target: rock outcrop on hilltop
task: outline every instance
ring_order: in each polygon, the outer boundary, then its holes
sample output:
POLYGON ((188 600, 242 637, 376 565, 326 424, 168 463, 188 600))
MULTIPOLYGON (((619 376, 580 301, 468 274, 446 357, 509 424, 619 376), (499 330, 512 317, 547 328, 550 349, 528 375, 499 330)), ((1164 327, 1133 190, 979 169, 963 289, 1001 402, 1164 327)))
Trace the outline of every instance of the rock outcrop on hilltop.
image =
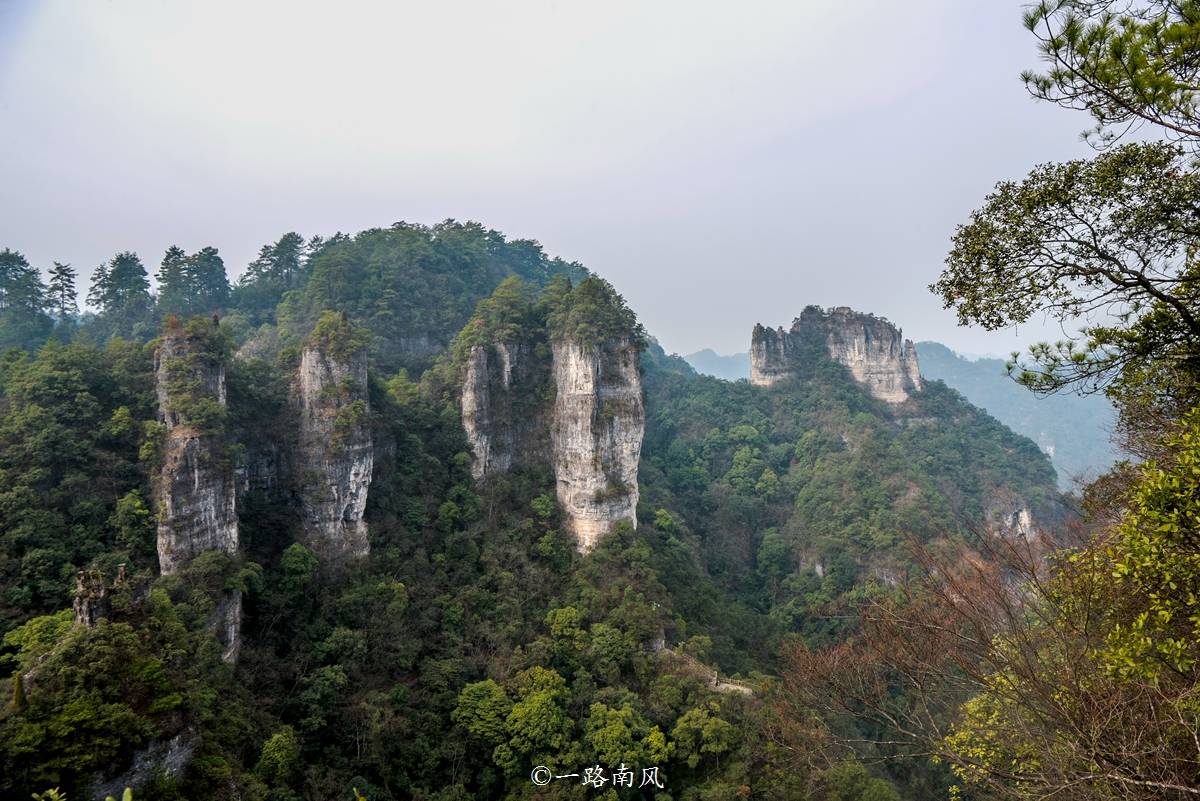
POLYGON ((902 331, 884 318, 858 312, 846 307, 836 307, 826 311, 810 305, 794 321, 790 330, 766 328, 758 324, 753 331, 751 349, 752 370, 751 383, 762 386, 769 386, 794 374, 798 365, 799 343, 806 338, 823 343, 832 359, 848 368, 854 378, 875 397, 890 403, 903 403, 911 393, 922 388, 916 350, 912 342, 903 338, 902 331))
POLYGON ((472 473, 476 481, 490 474, 504 472, 516 466, 530 466, 549 461, 549 444, 548 427, 544 424, 542 395, 547 379, 546 365, 539 363, 534 354, 534 344, 528 340, 474 345, 469 351, 461 393, 462 422, 473 454, 472 473))
MULTIPOLYGON (((158 516, 157 549, 161 573, 170 575, 184 568, 198 555, 211 549, 235 555, 239 545, 234 471, 223 438, 226 395, 224 355, 215 321, 195 319, 185 327, 170 324, 155 349, 154 364, 159 415, 164 428, 159 472, 155 484, 155 504, 158 516)), ((213 624, 225 646, 225 660, 235 661, 240 643, 241 593, 230 592, 215 613, 213 624)))
POLYGON ((475 339, 462 358, 460 395, 463 425, 474 456, 473 473, 477 481, 518 467, 547 468, 554 473, 557 498, 565 527, 581 552, 587 552, 620 520, 636 526, 638 468, 645 425, 636 320, 609 286, 596 278, 588 278, 572 291, 571 286, 557 287, 557 300, 534 310, 530 301, 519 299, 520 289, 505 284, 493 299, 486 300, 464 334, 475 339))
POLYGON ((367 380, 367 354, 364 342, 358 340, 344 316, 325 314, 302 351, 300 363, 293 385, 293 403, 298 415, 298 441, 293 460, 301 520, 301 542, 317 553, 326 567, 333 568, 369 554, 369 540, 364 515, 374 462, 367 380))
POLYGON ((626 520, 636 527, 636 508, 639 497, 638 468, 645 425, 645 417, 637 347, 626 338, 590 348, 573 339, 553 343, 553 370, 556 393, 551 424, 554 469, 559 505, 580 551, 589 552, 616 521, 626 520))
POLYGON ((760 386, 769 386, 791 375, 792 369, 790 353, 791 340, 788 333, 781 327, 772 330, 757 323, 752 333, 751 354, 751 383, 760 386))

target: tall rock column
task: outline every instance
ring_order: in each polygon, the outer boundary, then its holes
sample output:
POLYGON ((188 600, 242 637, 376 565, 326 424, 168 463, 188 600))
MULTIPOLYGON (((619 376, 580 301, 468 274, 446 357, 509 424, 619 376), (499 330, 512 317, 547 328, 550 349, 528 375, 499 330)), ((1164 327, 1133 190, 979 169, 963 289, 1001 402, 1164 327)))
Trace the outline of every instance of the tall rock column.
MULTIPOLYGON (((161 573, 170 575, 184 568, 199 554, 213 549, 234 555, 238 549, 238 526, 234 472, 223 441, 226 399, 225 366, 216 323, 196 319, 184 327, 175 322, 162 336, 153 356, 159 414, 165 430, 161 453, 161 465, 155 488, 155 504, 158 516, 157 548, 161 573)), ((225 660, 235 661, 240 642, 241 596, 236 591, 224 599, 214 616, 213 624, 226 647, 225 660)))
POLYGON ((530 343, 525 340, 472 346, 467 359, 461 393, 462 423, 473 454, 472 473, 476 481, 521 466, 544 464, 549 449, 542 398, 548 371, 545 365, 537 363, 530 343))
POLYGON ((370 553, 367 526, 363 518, 372 476, 374 457, 370 427, 367 385, 367 355, 363 343, 357 340, 346 319, 326 312, 302 352, 300 365, 292 390, 299 417, 299 434, 295 465, 304 544, 316 552, 327 567, 335 567, 370 553))
POLYGON ((616 522, 627 521, 636 527, 639 464, 645 421, 639 362, 642 333, 634 314, 607 281, 588 274, 576 287, 562 274, 551 280, 536 300, 517 278, 506 279, 489 298, 481 301, 457 345, 455 358, 462 375, 461 406, 463 427, 474 454, 473 473, 478 481, 519 468, 553 471, 563 527, 581 552, 588 553, 616 522))
POLYGON ((581 552, 589 552, 614 523, 625 519, 636 527, 635 513, 639 495, 637 477, 645 420, 637 347, 627 339, 618 339, 591 348, 572 338, 552 342, 554 384, 556 389, 551 428, 553 459, 558 499, 568 528, 581 552))
POLYGON ((793 370, 790 357, 791 341, 787 332, 781 327, 774 329, 757 324, 752 333, 751 352, 751 383, 760 386, 769 386, 792 375, 793 370))

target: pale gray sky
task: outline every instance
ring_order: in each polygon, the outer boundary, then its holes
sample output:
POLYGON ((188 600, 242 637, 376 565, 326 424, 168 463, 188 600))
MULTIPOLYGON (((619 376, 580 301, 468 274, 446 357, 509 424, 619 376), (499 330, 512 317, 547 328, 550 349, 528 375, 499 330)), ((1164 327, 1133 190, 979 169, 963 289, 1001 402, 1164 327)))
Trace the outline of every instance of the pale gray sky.
POLYGON ((690 0, 445 0, 438 2, 203 2, 0 0, 0 245, 22 250, 35 265, 69 261, 85 272, 119 250, 134 249, 155 266, 167 245, 217 246, 236 274, 264 243, 289 230, 324 235, 405 221, 478 220, 513 237, 538 238, 551 254, 580 261, 612 281, 668 350, 745 351, 753 323, 785 324, 807 304, 846 305, 888 316, 914 339, 937 339, 966 352, 1003 353, 1051 332, 1034 327, 994 334, 959 328, 925 287, 939 272, 951 233, 998 179, 1021 176, 1036 163, 1089 153, 1077 137, 1087 118, 1028 100, 1017 73, 1038 63, 1032 40, 1020 24, 1021 3, 1007 0, 796 0, 729 2, 690 0))

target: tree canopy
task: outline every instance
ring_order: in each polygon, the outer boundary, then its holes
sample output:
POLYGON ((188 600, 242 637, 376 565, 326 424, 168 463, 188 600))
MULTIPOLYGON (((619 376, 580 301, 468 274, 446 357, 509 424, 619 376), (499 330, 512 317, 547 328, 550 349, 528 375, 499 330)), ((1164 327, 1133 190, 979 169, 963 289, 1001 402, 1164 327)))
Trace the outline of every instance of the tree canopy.
POLYGON ((48 291, 39 274, 20 253, 7 249, 0 251, 0 350, 35 347, 43 341, 53 324, 46 312, 49 303, 48 291))
POLYGON ((1147 123, 1168 137, 1194 147, 1200 139, 1200 110, 1197 105, 1200 89, 1200 65, 1195 57, 1200 48, 1200 4, 1192 0, 1043 0, 1025 11, 1024 24, 1035 36, 1047 68, 1042 72, 1030 70, 1021 75, 1032 96, 1090 114, 1097 124, 1088 136, 1101 147, 1112 143, 1147 123))

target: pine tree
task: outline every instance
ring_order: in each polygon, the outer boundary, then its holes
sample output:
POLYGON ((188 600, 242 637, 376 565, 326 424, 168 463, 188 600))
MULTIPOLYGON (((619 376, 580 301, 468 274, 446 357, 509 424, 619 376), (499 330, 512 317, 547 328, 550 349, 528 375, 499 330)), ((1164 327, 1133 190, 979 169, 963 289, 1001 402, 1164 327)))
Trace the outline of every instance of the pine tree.
POLYGON ((290 231, 274 243, 265 245, 238 280, 234 303, 240 311, 259 321, 270 319, 286 291, 297 287, 316 253, 331 243, 338 241, 338 236, 328 241, 315 236, 306 244, 302 236, 290 231))
POLYGON ((303 268, 306 272, 310 263, 327 243, 325 239, 319 235, 315 235, 309 239, 304 248, 303 264, 303 268))
POLYGON ((224 308, 228 305, 230 297, 230 285, 224 263, 216 248, 209 246, 192 255, 188 261, 188 273, 193 299, 191 313, 207 313, 224 308))
POLYGON ((274 247, 274 261, 273 268, 277 277, 282 280, 285 287, 290 288, 295 287, 301 273, 304 254, 305 244, 303 237, 293 231, 281 237, 274 247))
POLYGON ((249 266, 242 280, 243 284, 267 282, 280 284, 285 288, 293 288, 301 274, 306 255, 310 255, 324 243, 320 238, 314 237, 307 246, 302 236, 294 232, 285 233, 277 242, 262 247, 257 258, 249 266))
POLYGON ((68 264, 53 262, 53 266, 49 271, 48 294, 49 308, 60 320, 70 318, 78 313, 77 294, 75 283, 76 271, 68 264))
POLYGON ((99 305, 103 314, 148 304, 150 297, 149 291, 150 285, 147 273, 141 261, 135 253, 127 251, 118 254, 109 262, 104 272, 104 283, 99 294, 99 305))
POLYGON ((159 288, 157 306, 160 315, 173 314, 185 316, 189 313, 193 293, 189 274, 190 270, 189 259, 184 250, 173 244, 167 249, 161 262, 159 271, 156 276, 159 288))
POLYGON ((103 309, 105 299, 108 293, 109 281, 109 267, 107 263, 102 263, 96 267, 92 274, 86 301, 88 305, 97 310, 103 309))
POLYGON ((159 283, 158 310, 160 315, 174 314, 183 318, 215 311, 226 307, 229 301, 230 287, 224 263, 215 247, 208 246, 189 256, 179 246, 172 246, 166 251, 157 278, 159 283))
POLYGON ((40 346, 52 327, 52 321, 46 313, 47 291, 38 273, 19 252, 5 249, 0 252, 0 350, 14 347, 30 349, 40 346))
POLYGON ((0 311, 21 308, 41 308, 45 299, 45 291, 35 270, 20 253, 7 249, 0 251, 0 311))
POLYGON ((153 307, 153 299, 149 292, 150 284, 147 272, 139 257, 133 252, 126 251, 118 254, 106 264, 97 269, 93 276, 87 302, 100 312, 102 333, 129 336, 148 336, 151 331, 151 315, 153 307))

